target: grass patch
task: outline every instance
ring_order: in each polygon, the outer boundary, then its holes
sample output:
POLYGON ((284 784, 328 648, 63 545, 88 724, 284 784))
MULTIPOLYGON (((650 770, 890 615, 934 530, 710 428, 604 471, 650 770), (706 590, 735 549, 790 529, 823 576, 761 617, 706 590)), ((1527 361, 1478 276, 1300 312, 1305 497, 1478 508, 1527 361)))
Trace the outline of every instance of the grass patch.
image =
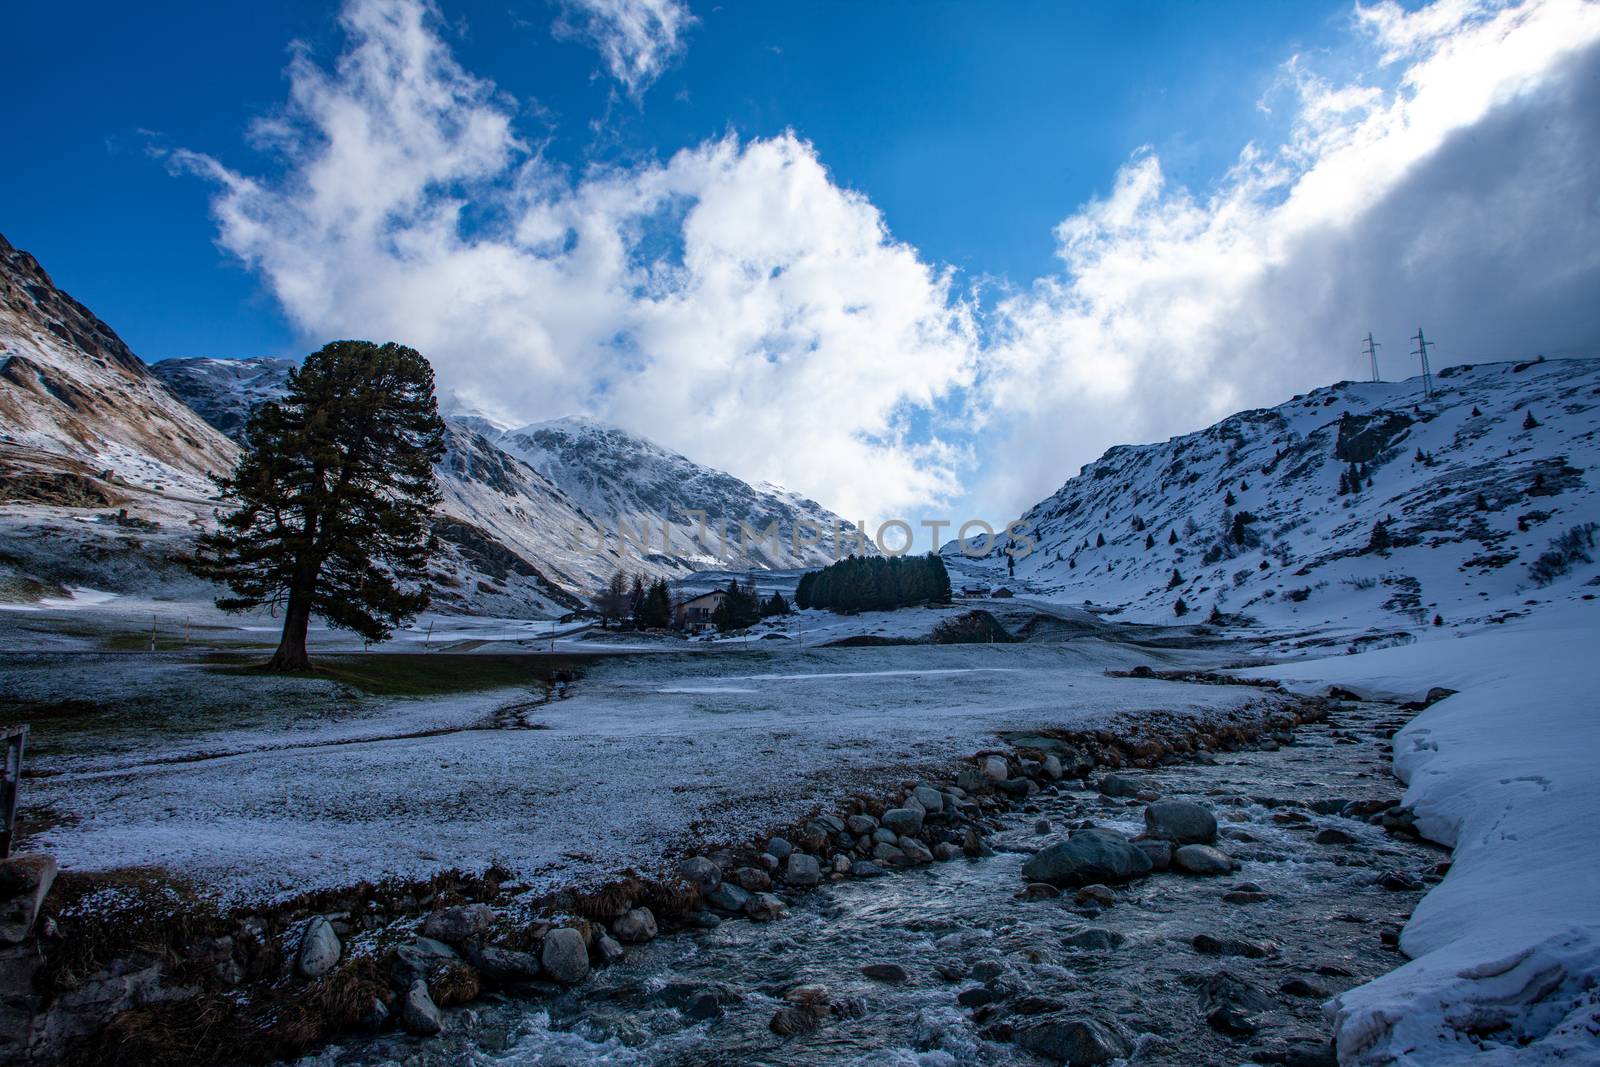
POLYGON ((312 673, 269 671, 259 665, 234 663, 211 668, 219 672, 237 675, 322 680, 345 685, 378 697, 432 696, 518 686, 546 688, 558 681, 571 681, 581 670, 573 657, 541 653, 476 654, 377 652, 314 655, 312 673))

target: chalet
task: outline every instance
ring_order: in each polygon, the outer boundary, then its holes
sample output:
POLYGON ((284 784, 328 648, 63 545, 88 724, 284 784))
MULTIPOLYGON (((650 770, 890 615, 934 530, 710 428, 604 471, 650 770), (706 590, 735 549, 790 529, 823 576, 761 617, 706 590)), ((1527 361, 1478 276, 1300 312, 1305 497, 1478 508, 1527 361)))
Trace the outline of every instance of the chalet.
POLYGON ((989 588, 986 586, 974 585, 964 585, 961 590, 962 597, 984 597, 989 595, 989 588))
POLYGON ((675 627, 693 632, 703 629, 711 625, 714 612, 721 605, 727 594, 722 590, 715 590, 683 601, 677 604, 674 610, 673 622, 675 627))
POLYGON ((1001 587, 996 589, 990 594, 991 598, 1011 598, 1015 595, 1007 588, 1001 587))

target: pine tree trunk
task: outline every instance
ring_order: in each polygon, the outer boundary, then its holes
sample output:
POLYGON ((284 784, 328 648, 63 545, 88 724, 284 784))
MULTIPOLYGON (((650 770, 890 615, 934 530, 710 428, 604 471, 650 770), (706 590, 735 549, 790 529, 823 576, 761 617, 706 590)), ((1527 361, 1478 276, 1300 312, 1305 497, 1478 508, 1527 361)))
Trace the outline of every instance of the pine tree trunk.
POLYGON ((294 671, 307 671, 311 670, 306 644, 310 613, 310 597, 291 596, 279 646, 266 667, 271 670, 294 671))

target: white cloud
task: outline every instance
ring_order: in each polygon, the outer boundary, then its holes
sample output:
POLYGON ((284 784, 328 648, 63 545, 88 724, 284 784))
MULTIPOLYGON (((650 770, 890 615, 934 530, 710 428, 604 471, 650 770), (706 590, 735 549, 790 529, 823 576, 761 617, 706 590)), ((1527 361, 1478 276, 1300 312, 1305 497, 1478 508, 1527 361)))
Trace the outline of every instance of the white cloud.
POLYGON ((611 76, 625 86, 629 94, 638 98, 684 48, 686 33, 696 20, 683 0, 561 0, 562 14, 555 24, 556 35, 586 41, 598 50, 611 76))
POLYGON ((1600 210, 1593 179, 1600 156, 1600 5, 1564 0, 1507 5, 1449 0, 1411 12, 1386 3, 1351 16, 1364 75, 1333 82, 1300 57, 1283 68, 1293 118, 1281 143, 1245 145, 1231 171, 1205 191, 1173 186, 1154 151, 1136 152, 1105 194, 1057 226, 1061 271, 1014 290, 981 315, 952 274, 892 237, 866 197, 836 185, 812 146, 799 136, 706 141, 660 162, 566 176, 520 142, 510 119, 516 105, 454 61, 424 0, 350 0, 343 17, 350 45, 331 72, 296 54, 288 106, 255 132, 284 164, 271 179, 251 178, 195 154, 179 158, 216 180, 220 243, 257 269, 308 341, 357 335, 410 342, 432 359, 448 396, 510 422, 586 411, 748 479, 780 482, 859 519, 944 503, 944 513, 1015 515, 1109 445, 1191 431, 1233 411, 1362 372, 1359 338, 1376 330, 1390 377, 1407 372, 1404 338, 1423 323, 1446 362, 1591 346, 1600 332, 1600 210), (978 489, 965 483, 978 442, 984 446, 978 489), (937 414, 957 408, 963 428, 937 414))
POLYGON ((1412 374, 1404 338, 1423 322, 1448 362, 1516 356, 1530 347, 1593 344, 1600 324, 1591 294, 1600 290, 1600 231, 1592 185, 1600 150, 1594 81, 1600 66, 1600 6, 1571 0, 1506 4, 1444 0, 1410 13, 1391 3, 1356 9, 1355 22, 1374 54, 1368 80, 1337 86, 1315 75, 1298 56, 1285 66, 1285 80, 1296 94, 1295 119, 1283 145, 1245 147, 1232 171, 1212 189, 1198 193, 1168 182, 1156 154, 1142 150, 1120 171, 1111 192, 1062 221, 1056 232, 1063 270, 1002 301, 984 360, 986 406, 1007 440, 1004 463, 992 464, 983 499, 1006 512, 1036 501, 1108 445, 1190 431, 1246 406, 1279 403, 1294 392, 1361 373, 1358 338, 1377 329, 1389 378, 1412 374))
POLYGON ((290 69, 291 104, 264 132, 287 164, 277 181, 252 180, 199 155, 181 157, 222 184, 214 205, 222 244, 258 270, 306 337, 366 336, 412 343, 434 363, 442 388, 462 405, 514 423, 587 411, 748 479, 781 483, 862 519, 953 493, 953 451, 936 440, 907 441, 904 415, 970 380, 975 328, 947 273, 934 270, 887 233, 880 214, 864 197, 835 185, 811 146, 793 134, 746 142, 730 137, 681 151, 666 162, 566 179, 534 159, 516 138, 492 86, 462 71, 430 27, 431 11, 414 0, 353 0, 343 18, 351 46, 330 75, 299 55, 290 69))

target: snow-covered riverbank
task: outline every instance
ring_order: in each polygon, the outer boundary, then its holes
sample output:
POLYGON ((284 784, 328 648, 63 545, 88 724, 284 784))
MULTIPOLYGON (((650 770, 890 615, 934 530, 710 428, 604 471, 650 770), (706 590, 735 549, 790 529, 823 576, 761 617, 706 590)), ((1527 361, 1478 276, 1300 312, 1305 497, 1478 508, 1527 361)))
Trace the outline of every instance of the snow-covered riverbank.
POLYGON ((1405 647, 1257 670, 1309 691, 1336 684, 1366 695, 1418 699, 1433 685, 1460 690, 1427 710, 1395 737, 1395 770, 1408 786, 1404 802, 1416 812, 1418 832, 1455 850, 1452 871, 1423 901, 1404 930, 1402 947, 1412 962, 1331 1002, 1342 1063, 1455 1064, 1472 1055, 1475 1063, 1587 1062, 1600 1045, 1600 882, 1593 871, 1600 840, 1600 776, 1595 775, 1600 753, 1600 601, 1575 601, 1529 619, 1405 647))

